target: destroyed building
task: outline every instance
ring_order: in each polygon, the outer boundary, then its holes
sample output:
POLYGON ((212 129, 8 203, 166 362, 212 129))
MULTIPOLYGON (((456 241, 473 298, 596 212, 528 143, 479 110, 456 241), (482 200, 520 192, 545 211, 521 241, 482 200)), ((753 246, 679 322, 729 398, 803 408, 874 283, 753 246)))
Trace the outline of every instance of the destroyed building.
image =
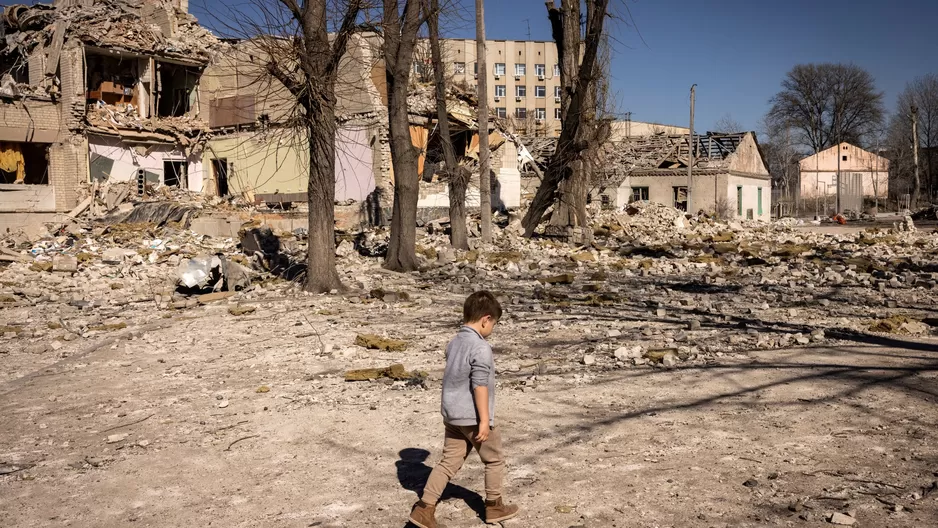
MULTIPOLYGON (((204 192, 220 196, 239 195, 249 202, 278 203, 306 202, 309 148, 304 135, 298 127, 298 106, 293 96, 285 86, 267 73, 266 65, 273 55, 289 56, 288 41, 267 35, 234 43, 228 53, 220 57, 207 69, 203 79, 202 90, 210 108, 210 124, 213 134, 205 150, 206 180, 204 192)), ((383 64, 377 64, 375 35, 355 33, 340 64, 336 88, 338 129, 336 141, 336 201, 363 203, 376 194, 387 197, 384 206, 389 207, 392 193, 387 190, 391 175, 390 153, 387 136, 386 99, 383 64)))
POLYGON ((0 212, 26 212, 38 215, 69 211, 80 202, 90 183, 128 182, 139 194, 157 184, 202 190, 202 147, 208 111, 198 88, 203 71, 222 44, 189 14, 187 0, 60 0, 51 5, 11 5, 2 14, 3 46, 0 56, 2 83, 0 90, 0 139, 5 156, 22 160, 22 171, 9 171, 5 165, 0 170, 3 177, 0 212))
MULTIPOLYGON (((721 134, 709 133, 694 136, 693 179, 691 193, 692 203, 688 209, 687 195, 689 152, 687 135, 657 134, 611 141, 604 145, 599 155, 603 161, 601 169, 593 173, 589 200, 599 200, 603 207, 620 209, 633 202, 654 202, 693 212, 704 211, 742 219, 769 221, 771 213, 771 179, 754 132, 721 134)), ((555 148, 556 140, 549 138, 522 138, 534 163, 543 165, 555 148)))

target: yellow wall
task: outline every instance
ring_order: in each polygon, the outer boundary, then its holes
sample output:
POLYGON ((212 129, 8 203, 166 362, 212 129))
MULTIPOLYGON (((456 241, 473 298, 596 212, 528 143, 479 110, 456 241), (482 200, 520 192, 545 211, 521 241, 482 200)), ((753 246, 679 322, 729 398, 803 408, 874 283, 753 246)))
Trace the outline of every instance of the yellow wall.
POLYGON ((204 156, 204 188, 206 193, 217 194, 217 188, 212 167, 212 159, 227 159, 229 166, 228 183, 231 194, 240 194, 252 201, 254 193, 288 193, 305 192, 307 186, 308 158, 304 145, 294 146, 292 137, 284 140, 285 145, 280 145, 276 139, 268 141, 246 135, 212 139, 208 142, 204 156))

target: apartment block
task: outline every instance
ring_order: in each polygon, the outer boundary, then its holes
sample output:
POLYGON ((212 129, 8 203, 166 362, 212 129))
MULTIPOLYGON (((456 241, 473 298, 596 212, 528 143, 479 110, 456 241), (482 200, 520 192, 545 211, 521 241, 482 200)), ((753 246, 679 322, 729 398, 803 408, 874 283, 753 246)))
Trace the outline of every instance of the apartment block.
MULTIPOLYGON (((556 44, 552 41, 531 41, 487 40, 486 45, 486 71, 481 73, 478 69, 476 41, 471 39, 443 39, 442 44, 447 76, 457 85, 472 91, 477 89, 479 75, 485 75, 488 82, 488 100, 490 112, 513 128, 518 134, 536 136, 558 136, 560 131, 560 93, 561 87, 558 55, 556 44)), ((416 76, 430 75, 429 46, 428 41, 421 41, 414 66, 416 76)))

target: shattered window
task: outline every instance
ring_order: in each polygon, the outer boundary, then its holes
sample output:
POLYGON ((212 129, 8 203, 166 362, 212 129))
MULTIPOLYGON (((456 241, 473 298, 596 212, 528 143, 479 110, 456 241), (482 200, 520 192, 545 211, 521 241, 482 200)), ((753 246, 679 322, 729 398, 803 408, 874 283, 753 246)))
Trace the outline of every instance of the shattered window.
POLYGON ((465 62, 455 62, 454 65, 454 73, 457 74, 465 74, 466 66, 465 62))
POLYGON ((632 194, 629 202, 634 202, 643 201, 647 202, 649 199, 649 187, 631 187, 632 194))
POLYGON ((497 97, 505 97, 506 95, 506 86, 504 85, 495 85, 495 90, 494 95, 497 97))
POLYGON ((540 85, 536 86, 535 87, 535 97, 538 98, 545 98, 546 96, 546 86, 540 85))
POLYGON ((542 77, 546 76, 546 65, 542 64, 536 64, 535 67, 535 74, 540 77, 542 77))
POLYGON ((526 95, 526 86, 520 85, 515 87, 516 89, 516 97, 525 97, 526 95))
POLYGON ((527 109, 525 108, 516 108, 515 111, 515 117, 521 119, 526 119, 527 117, 527 109))
POLYGON ((526 75, 526 64, 516 63, 515 66, 515 76, 522 76, 526 75))
POLYGON ((494 74, 497 76, 505 75, 506 67, 505 63, 495 63, 494 68, 494 74))

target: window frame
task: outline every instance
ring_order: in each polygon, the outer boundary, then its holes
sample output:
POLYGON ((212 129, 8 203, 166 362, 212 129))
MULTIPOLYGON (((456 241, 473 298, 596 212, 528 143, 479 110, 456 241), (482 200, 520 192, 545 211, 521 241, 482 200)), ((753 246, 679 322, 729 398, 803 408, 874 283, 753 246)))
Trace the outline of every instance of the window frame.
POLYGON ((518 119, 527 119, 527 108, 523 107, 516 107, 515 109, 515 113, 514 117, 518 119))
POLYGON ((494 92, 494 96, 497 97, 506 97, 507 95, 507 89, 506 85, 502 84, 503 85, 495 85, 494 92), (501 89, 501 93, 499 93, 499 89, 501 89))
POLYGON ((493 69, 494 75, 502 76, 506 75, 506 64, 504 63, 496 63, 493 65, 493 69))
POLYGON ((515 63, 514 74, 516 77, 521 76, 526 76, 526 64, 524 63, 515 63))
POLYGON ((526 85, 515 85, 515 97, 519 97, 526 98, 526 85))
POLYGON ((535 98, 543 99, 546 98, 546 85, 535 85, 535 98))

